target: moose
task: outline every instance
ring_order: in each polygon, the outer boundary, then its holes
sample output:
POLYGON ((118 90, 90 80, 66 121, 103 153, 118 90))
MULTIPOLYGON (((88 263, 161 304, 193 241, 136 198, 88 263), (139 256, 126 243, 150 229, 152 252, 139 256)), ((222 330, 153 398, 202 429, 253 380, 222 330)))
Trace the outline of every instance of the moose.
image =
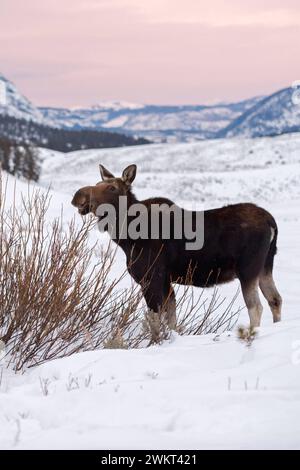
MULTIPOLYGON (((145 237, 121 237, 117 229, 112 237, 125 253, 127 261, 127 269, 135 281, 140 284, 148 309, 164 320, 171 329, 176 328, 176 302, 173 284, 187 284, 202 287, 209 287, 238 279, 250 319, 250 327, 259 327, 263 309, 259 295, 259 288, 267 301, 272 313, 274 323, 281 320, 282 300, 273 279, 273 263, 277 248, 278 228, 273 216, 264 209, 250 203, 240 203, 203 211, 204 221, 204 236, 202 249, 186 249, 186 240, 184 234, 180 240, 171 235, 169 239, 164 239, 161 235, 155 238, 145 237)), ((125 168, 121 177, 116 177, 103 166, 99 164, 102 180, 94 185, 80 188, 74 195, 72 202, 82 216, 92 212, 97 218, 97 211, 102 205, 111 204, 118 212, 120 197, 125 198, 127 211, 136 203, 141 204, 149 214, 153 206, 171 206, 175 204, 168 199, 159 197, 138 201, 131 189, 136 175, 137 166, 133 164, 125 168)), ((130 223, 131 218, 124 219, 124 223, 130 223)), ((109 231, 108 225, 103 229, 109 231)), ((115 220, 116 225, 121 220, 115 220)), ((172 218, 170 223, 175 224, 172 218)))

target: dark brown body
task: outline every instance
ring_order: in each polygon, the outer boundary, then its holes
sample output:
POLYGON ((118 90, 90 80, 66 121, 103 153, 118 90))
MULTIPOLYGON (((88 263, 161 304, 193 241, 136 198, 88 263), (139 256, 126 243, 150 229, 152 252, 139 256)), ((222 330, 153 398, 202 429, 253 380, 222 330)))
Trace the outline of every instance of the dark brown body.
MULTIPOLYGON (((186 239, 136 239, 121 239, 116 235, 115 240, 126 254, 128 270, 137 283, 141 285, 149 309, 165 314, 170 327, 174 328, 176 324, 175 297, 172 284, 190 284, 200 287, 207 287, 231 281, 237 277, 240 281, 243 294, 248 310, 252 326, 259 326, 262 310, 258 292, 258 286, 268 301, 272 311, 274 321, 279 321, 281 313, 281 298, 275 286, 272 274, 278 231, 276 223, 271 214, 253 204, 245 203, 204 211, 204 244, 202 250, 186 250, 186 239)), ((91 211, 96 214, 96 209, 99 205, 109 202, 117 207, 119 195, 126 195, 128 208, 136 202, 144 205, 149 212, 153 204, 174 204, 170 200, 162 198, 154 198, 139 202, 132 193, 130 186, 135 176, 135 165, 124 170, 122 179, 116 178, 101 166, 103 182, 91 187, 82 188, 75 194, 72 203, 79 208, 80 213, 85 214, 91 211), (129 168, 134 174, 127 174, 129 168)))

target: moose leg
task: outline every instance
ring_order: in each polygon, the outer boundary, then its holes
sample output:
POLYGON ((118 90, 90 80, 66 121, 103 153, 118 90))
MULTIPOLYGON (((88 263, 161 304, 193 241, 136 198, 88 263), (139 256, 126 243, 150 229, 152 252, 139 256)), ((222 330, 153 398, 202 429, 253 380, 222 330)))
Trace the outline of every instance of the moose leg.
POLYGON ((146 319, 150 330, 153 342, 158 342, 161 338, 161 336, 166 324, 171 329, 175 329, 176 325, 176 309, 175 294, 172 286, 168 283, 158 283, 156 280, 149 283, 146 288, 142 288, 145 300, 149 309, 146 315, 146 319))
POLYGON ((142 286, 144 296, 148 309, 149 309, 145 315, 145 321, 146 327, 149 331, 151 335, 151 339, 150 344, 155 343, 159 343, 163 338, 163 325, 161 315, 161 310, 164 300, 163 289, 160 283, 157 282, 157 280, 152 281, 145 285, 147 286, 142 286))
POLYGON ((241 286, 244 299, 247 307, 250 320, 250 327, 259 327, 260 325, 261 317, 263 309, 262 305, 260 301, 258 289, 258 279, 247 281, 241 281, 241 286))
POLYGON ((267 273, 264 273, 260 276, 259 281, 259 285, 261 290, 269 305, 272 312, 273 318, 273 322, 279 322, 281 319, 281 315, 282 299, 277 289, 271 272, 267 273))
POLYGON ((174 290, 172 286, 170 284, 169 289, 169 291, 167 295, 167 297, 165 297, 164 303, 162 308, 165 316, 166 321, 170 329, 175 329, 177 321, 176 316, 176 300, 174 290))

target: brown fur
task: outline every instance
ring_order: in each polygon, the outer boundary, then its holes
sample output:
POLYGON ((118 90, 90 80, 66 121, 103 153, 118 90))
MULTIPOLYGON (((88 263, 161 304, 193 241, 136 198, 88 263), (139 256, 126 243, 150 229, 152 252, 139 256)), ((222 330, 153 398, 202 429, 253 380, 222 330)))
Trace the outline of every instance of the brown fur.
MULTIPOLYGON (((172 237, 168 240, 162 239, 119 239, 118 234, 114 240, 126 253, 128 270, 137 283, 141 285, 147 305, 152 311, 166 314, 170 327, 174 328, 176 321, 175 297, 172 284, 190 284, 201 287, 207 287, 230 281, 236 278, 240 280, 243 294, 250 318, 251 326, 260 326, 262 308, 259 298, 258 285, 267 299, 272 310, 274 321, 280 321, 282 300, 275 286, 272 274, 278 231, 276 223, 272 215, 265 210, 251 203, 242 203, 205 211, 204 214, 204 247, 200 250, 186 250, 185 245, 187 240, 183 238, 178 240, 172 237)), ((142 204, 149 210, 153 204, 174 204, 170 200, 163 198, 152 198, 142 201, 137 200, 131 190, 131 185, 136 173, 136 165, 131 165, 125 169, 121 178, 116 178, 101 165, 102 182, 79 189, 74 196, 72 204, 77 207, 80 214, 95 213, 100 204, 109 203, 118 208, 118 197, 122 195, 127 197, 127 207, 138 202, 142 204)))

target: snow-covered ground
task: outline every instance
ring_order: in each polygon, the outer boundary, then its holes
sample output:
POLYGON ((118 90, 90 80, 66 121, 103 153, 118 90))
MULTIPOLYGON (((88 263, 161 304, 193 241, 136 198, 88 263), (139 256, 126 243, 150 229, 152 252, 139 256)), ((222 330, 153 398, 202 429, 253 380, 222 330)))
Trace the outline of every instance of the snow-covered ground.
MULTIPOLYGON (((213 335, 181 337, 177 335, 163 345, 139 350, 101 350, 83 353, 48 363, 17 376, 4 368, 0 382, 0 448, 173 448, 300 448, 300 313, 299 309, 300 253, 298 242, 300 226, 300 134, 286 136, 253 140, 220 140, 194 144, 160 145, 130 148, 77 152, 65 155, 45 150, 41 186, 46 187, 51 183, 54 193, 48 217, 53 217, 63 205, 66 220, 74 215, 74 209, 70 204, 72 195, 79 187, 99 181, 98 166, 100 162, 118 175, 127 164, 137 163, 136 194, 141 198, 151 195, 164 195, 185 206, 213 207, 231 202, 252 201, 262 205, 273 213, 279 224, 279 250, 275 263, 275 279, 284 300, 283 321, 274 325, 266 303, 259 335, 249 349, 237 340, 235 331, 223 334, 217 338, 213 335)), ((238 282, 221 287, 220 293, 230 299, 236 291, 238 282)), ((121 253, 117 257, 115 270, 124 271, 124 258, 121 253)), ((248 324, 245 309, 241 314, 239 323, 248 324)), ((240 295, 236 304, 243 306, 240 295)), ((22 183, 17 184, 22 190, 27 189, 22 183)), ((14 181, 9 178, 10 188, 14 181)))

